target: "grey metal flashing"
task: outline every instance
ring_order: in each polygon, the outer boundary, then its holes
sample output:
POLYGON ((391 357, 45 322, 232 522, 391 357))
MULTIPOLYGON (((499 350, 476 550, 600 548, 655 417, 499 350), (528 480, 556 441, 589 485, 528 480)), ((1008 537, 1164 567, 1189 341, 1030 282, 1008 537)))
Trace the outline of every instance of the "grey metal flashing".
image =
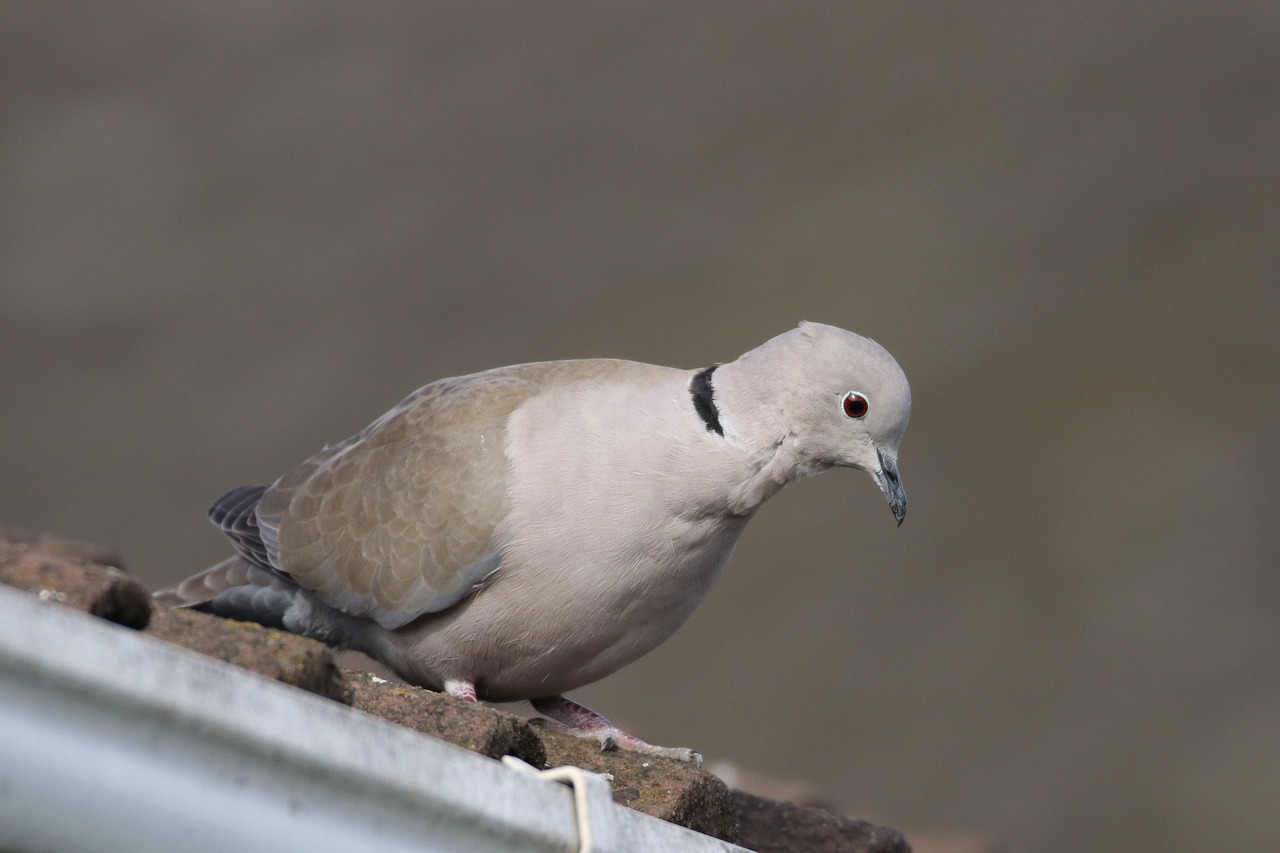
MULTIPOLYGON (((582 794, 556 783, 526 776, 491 760, 240 669, 0 586, 0 850, 83 851, 298 851, 375 849, 379 851, 571 851, 579 848, 578 822, 584 816, 582 794)), ((601 800, 608 786, 599 786, 590 807, 591 851, 727 851, 743 849, 601 800)))

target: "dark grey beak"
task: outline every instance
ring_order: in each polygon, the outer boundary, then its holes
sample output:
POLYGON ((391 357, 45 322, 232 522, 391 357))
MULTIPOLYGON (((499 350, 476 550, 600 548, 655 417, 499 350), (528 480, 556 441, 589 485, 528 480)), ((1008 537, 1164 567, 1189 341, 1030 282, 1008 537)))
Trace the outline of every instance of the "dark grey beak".
POLYGON ((882 451, 877 450, 880 466, 880 471, 876 472, 874 476, 885 497, 894 516, 900 526, 905 517, 907 504, 906 494, 899 475, 896 458, 885 455, 882 451))

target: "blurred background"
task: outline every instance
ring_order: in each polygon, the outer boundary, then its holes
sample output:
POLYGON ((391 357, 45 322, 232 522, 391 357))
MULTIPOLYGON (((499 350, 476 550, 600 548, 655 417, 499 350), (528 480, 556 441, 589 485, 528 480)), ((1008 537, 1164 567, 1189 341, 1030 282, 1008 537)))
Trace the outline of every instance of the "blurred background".
POLYGON ((174 581, 229 553, 203 511, 229 485, 270 480, 432 379, 520 361, 609 355, 691 368, 729 359, 807 318, 872 335, 897 356, 912 381, 916 405, 900 458, 912 510, 901 530, 867 477, 840 471, 790 488, 761 510, 719 586, 678 636, 635 665, 574 695, 653 742, 698 747, 712 760, 812 783, 835 808, 907 829, 973 829, 1016 851, 1280 849, 1280 215, 1280 6, 1273 1, 1151 2, 358 4, 226 2, 6 3, 0 13, 0 524, 111 545, 152 586, 174 581))

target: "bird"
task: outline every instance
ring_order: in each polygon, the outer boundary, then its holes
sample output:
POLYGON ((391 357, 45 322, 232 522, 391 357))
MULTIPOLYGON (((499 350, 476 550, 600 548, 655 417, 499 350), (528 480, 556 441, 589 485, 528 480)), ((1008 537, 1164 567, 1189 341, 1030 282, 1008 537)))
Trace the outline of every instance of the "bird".
POLYGON ((611 674, 657 647, 683 624, 723 572, 746 525, 764 501, 792 482, 837 467, 869 473, 900 526, 908 507, 897 458, 912 406, 908 380, 897 362, 879 343, 836 326, 805 322, 726 363, 688 370, 609 358, 526 363, 425 384, 351 438, 327 446, 270 484, 237 486, 215 500, 207 515, 234 546, 235 555, 155 595, 161 603, 259 623, 365 653, 410 683, 469 701, 528 702, 555 727, 616 747, 700 763, 696 750, 649 745, 564 694, 611 674))

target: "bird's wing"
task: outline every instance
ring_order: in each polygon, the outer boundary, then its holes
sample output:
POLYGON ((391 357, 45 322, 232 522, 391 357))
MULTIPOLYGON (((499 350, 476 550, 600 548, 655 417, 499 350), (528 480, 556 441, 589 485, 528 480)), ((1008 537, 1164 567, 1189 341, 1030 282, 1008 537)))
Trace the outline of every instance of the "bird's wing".
POLYGON ((503 557, 500 525, 507 513, 509 462, 504 452, 507 420, 518 407, 548 386, 584 380, 609 367, 600 361, 532 363, 436 382, 417 391, 356 436, 321 451, 278 480, 263 495, 255 510, 261 536, 272 565, 329 605, 352 615, 371 618, 390 630, 401 626, 423 614, 442 611, 466 597, 498 568, 503 557))

